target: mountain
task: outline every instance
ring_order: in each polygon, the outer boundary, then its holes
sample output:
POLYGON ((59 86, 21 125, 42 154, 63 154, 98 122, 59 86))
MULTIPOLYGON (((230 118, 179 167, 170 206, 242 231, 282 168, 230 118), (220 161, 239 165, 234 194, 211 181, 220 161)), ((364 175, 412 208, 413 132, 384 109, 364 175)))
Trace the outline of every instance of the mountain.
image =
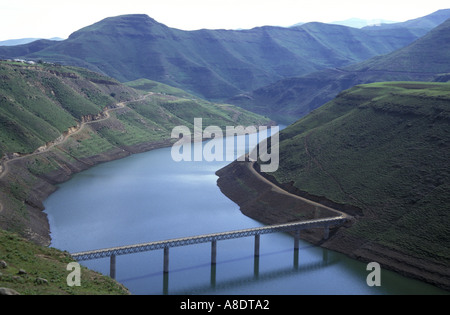
POLYGON ((397 22, 381 19, 374 19, 370 20, 357 18, 352 18, 347 20, 339 21, 335 21, 330 23, 330 24, 334 24, 351 27, 358 28, 362 28, 368 26, 375 26, 383 24, 388 24, 397 23, 397 22))
POLYGON ((418 36, 422 36, 425 34, 431 29, 436 27, 446 21, 450 16, 450 9, 442 9, 423 17, 406 21, 406 22, 393 23, 385 24, 379 24, 365 27, 364 29, 369 30, 379 30, 383 29, 388 30, 398 28, 407 28, 416 32, 421 35, 418 36))
POLYGON ((269 116, 273 119, 284 122, 291 123, 334 98, 340 92, 358 84, 386 81, 424 81, 443 80, 446 76, 442 74, 450 73, 450 19, 449 19, 428 33, 411 44, 389 54, 374 57, 366 61, 345 67, 324 70, 301 77, 284 79, 249 93, 240 94, 228 100, 230 102, 252 111, 269 116))
POLYGON ((176 126, 186 126, 193 130, 194 118, 202 117, 205 126, 213 125, 221 127, 241 125, 266 125, 270 123, 268 119, 246 111, 231 105, 211 103, 165 85, 144 81, 131 83, 140 90, 122 84, 116 80, 82 68, 68 67, 42 63, 31 65, 24 63, 1 61, 0 69, 0 228, 14 232, 42 244, 49 241, 48 221, 42 212, 44 199, 56 189, 55 184, 68 179, 73 174, 99 163, 160 147, 171 145, 176 140, 171 138, 172 129, 176 126))
POLYGON ((375 57, 371 59, 354 66, 350 66, 346 69, 350 71, 357 71, 361 72, 370 71, 374 72, 379 71, 422 73, 441 73, 450 72, 450 19, 448 19, 428 34, 410 45, 385 56, 375 57))
MULTIPOLYGON (((450 290, 450 271, 448 267, 450 256, 450 172, 449 164, 450 154, 450 83, 390 82, 356 86, 339 94, 336 98, 280 132, 279 150, 280 154, 279 169, 274 173, 266 174, 267 178, 290 192, 349 213, 354 216, 353 224, 334 231, 334 236, 322 245, 365 261, 376 261, 385 267, 450 290)), ((255 219, 270 224, 275 217, 286 216, 286 209, 278 206, 289 202, 285 200, 271 200, 272 211, 262 212, 268 205, 263 203, 265 191, 258 191, 254 176, 245 175, 245 162, 236 162, 219 172, 219 187, 237 200, 245 200, 239 204, 243 212, 250 211, 255 219)), ((302 216, 302 209, 298 207, 291 213, 291 217, 302 216)))
MULTIPOLYGON (((358 18, 351 18, 346 20, 329 22, 329 24, 333 24, 357 28, 363 28, 367 30, 377 30, 386 29, 384 30, 399 28, 406 28, 416 33, 419 37, 425 35, 430 30, 441 24, 450 17, 450 9, 443 9, 432 13, 423 17, 413 19, 403 22, 398 22, 382 19, 372 19, 370 20, 358 18)), ((290 26, 293 27, 299 26, 306 23, 301 22, 290 26)))
MULTIPOLYGON (((0 41, 0 46, 13 46, 22 45, 26 44, 31 43, 38 40, 44 40, 46 39, 38 38, 23 38, 21 39, 14 39, 10 40, 0 41)), ((47 40, 56 41, 61 41, 65 39, 54 37, 56 38, 51 38, 47 40)))
POLYGON ((24 56, 39 51, 43 50, 58 43, 57 41, 47 40, 37 40, 30 43, 26 44, 10 46, 0 46, 0 59, 22 59, 20 58, 14 58, 14 56, 24 56), (4 54, 1 53, 4 51, 8 52, 4 54))
POLYGON ((0 58, 16 58, 45 61, 87 68, 113 77, 122 82, 131 81, 144 78, 168 84, 207 99, 224 99, 245 91, 250 91, 285 78, 300 76, 330 67, 341 67, 401 48, 413 42, 418 36, 415 31, 404 28, 373 30, 364 30, 320 23, 308 23, 297 27, 287 28, 266 26, 247 30, 210 30, 186 31, 170 28, 145 15, 126 15, 105 19, 75 32, 66 40, 57 43, 41 42, 39 48, 37 43, 12 47, 0 47, 0 58))

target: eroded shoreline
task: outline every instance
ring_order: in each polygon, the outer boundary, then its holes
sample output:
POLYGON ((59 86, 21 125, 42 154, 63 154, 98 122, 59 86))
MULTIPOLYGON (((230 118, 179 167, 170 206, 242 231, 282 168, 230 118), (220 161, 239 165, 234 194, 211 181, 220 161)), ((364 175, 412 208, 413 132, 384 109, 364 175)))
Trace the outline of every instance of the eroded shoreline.
POLYGON ((58 169, 37 176, 28 170, 32 157, 9 161, 8 171, 0 180, 0 198, 3 207, 0 212, 0 228, 17 233, 23 237, 39 245, 49 246, 51 242, 50 227, 43 203, 50 195, 58 189, 57 185, 61 184, 71 179, 73 175, 100 164, 124 158, 134 154, 147 152, 156 149, 168 147, 173 144, 173 138, 157 142, 148 142, 121 148, 118 147, 110 151, 82 159, 70 159, 57 148, 40 154, 40 158, 48 160, 58 165, 58 169), (13 187, 17 187, 17 193, 7 194, 13 187))
MULTIPOLYGON (((365 219, 361 210, 355 207, 337 204, 322 197, 309 195, 308 193, 300 191, 291 185, 282 185, 276 182, 268 176, 262 176, 253 166, 252 162, 239 162, 235 161, 216 173, 219 178, 217 183, 222 192, 229 198, 238 204, 243 214, 266 224, 277 224, 298 220, 333 214, 326 211, 321 211, 307 203, 299 202, 295 195, 311 200, 345 213, 352 217, 348 224, 332 229, 328 240, 322 240, 322 231, 302 231, 301 238, 315 245, 339 252, 351 258, 364 262, 378 262, 382 267, 396 272, 404 276, 422 281, 431 284, 448 291, 450 290, 450 270, 444 265, 415 257, 391 248, 386 247, 376 243, 365 240, 348 232, 354 222, 365 219)), ((318 209, 326 209, 326 206, 318 209)))

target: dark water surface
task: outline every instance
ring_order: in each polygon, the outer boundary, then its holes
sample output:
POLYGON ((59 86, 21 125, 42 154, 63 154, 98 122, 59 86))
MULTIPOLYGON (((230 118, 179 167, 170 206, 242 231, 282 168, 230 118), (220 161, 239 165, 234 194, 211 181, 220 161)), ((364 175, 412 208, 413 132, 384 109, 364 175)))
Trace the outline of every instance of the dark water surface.
MULTIPOLYGON (((140 243, 262 226, 262 224, 243 215, 236 204, 223 195, 217 185, 215 172, 229 163, 230 158, 221 162, 174 162, 171 157, 171 148, 164 148, 96 166, 75 176, 47 199, 45 205, 51 227, 52 247, 72 252, 77 252, 140 243)), ((437 294, 445 292, 423 283, 402 277, 394 273, 381 270, 381 287, 369 287, 365 281, 370 272, 366 270, 367 265, 335 252, 312 246, 306 242, 300 243, 300 250, 294 253, 292 236, 281 234, 261 235, 260 259, 253 258, 254 237, 217 242, 217 266, 211 267, 211 244, 202 244, 170 249, 170 271, 168 275, 163 275, 163 250, 117 257, 116 279, 127 287, 134 294, 236 294, 263 295, 332 294, 437 294)), ((83 262, 86 267, 109 275, 109 258, 83 262)), ((205 145, 198 142, 195 146, 205 145)))

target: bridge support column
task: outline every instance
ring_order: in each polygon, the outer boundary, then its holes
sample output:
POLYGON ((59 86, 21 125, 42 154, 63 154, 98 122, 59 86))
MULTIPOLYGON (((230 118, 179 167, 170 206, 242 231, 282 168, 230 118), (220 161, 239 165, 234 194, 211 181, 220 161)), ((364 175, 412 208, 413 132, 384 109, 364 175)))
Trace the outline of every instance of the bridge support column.
POLYGON ((163 266, 164 273, 169 273, 169 247, 165 247, 164 250, 164 268, 163 266))
POLYGON ((163 295, 168 295, 169 293, 169 273, 164 273, 163 276, 163 295))
POLYGON ((254 259, 254 277, 257 278, 259 277, 259 262, 260 258, 259 256, 255 256, 254 259))
POLYGON ((117 278, 116 277, 116 254, 115 256, 114 254, 110 256, 110 277, 113 279, 117 278))
POLYGON ((300 230, 296 230, 294 236, 294 250, 298 250, 299 248, 300 232, 300 230))
POLYGON ((330 227, 328 225, 324 227, 324 234, 323 238, 324 240, 328 240, 329 236, 329 231, 330 227))
POLYGON ((211 270, 210 283, 212 288, 215 288, 216 286, 216 264, 212 264, 211 266, 211 270))
POLYGON ((217 240, 213 240, 211 243, 211 263, 212 265, 216 265, 217 251, 217 240))
POLYGON ((294 260, 293 265, 294 263, 294 269, 298 269, 299 257, 299 246, 300 234, 300 230, 296 230, 294 233, 294 260))
POLYGON ((259 257, 260 255, 260 234, 256 234, 255 237, 254 254, 255 257, 259 257))

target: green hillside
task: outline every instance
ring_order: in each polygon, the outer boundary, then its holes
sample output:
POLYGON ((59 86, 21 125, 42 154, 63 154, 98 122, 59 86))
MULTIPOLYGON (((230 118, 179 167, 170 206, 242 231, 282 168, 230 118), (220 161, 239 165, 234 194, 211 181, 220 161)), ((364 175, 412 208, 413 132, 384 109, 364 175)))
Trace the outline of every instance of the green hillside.
POLYGON ((170 95, 182 98, 195 99, 193 98, 197 98, 191 94, 190 94, 185 91, 165 84, 155 81, 147 79, 141 79, 123 83, 126 85, 142 92, 163 94, 170 95))
POLYGON ((352 227, 343 231, 342 239, 349 238, 359 240, 351 252, 358 252, 358 246, 371 247, 367 244, 376 244, 404 255, 446 266, 450 260, 450 185, 450 170, 447 165, 450 158, 450 83, 393 82, 357 86, 342 93, 338 97, 281 132, 280 153, 280 169, 273 174, 278 183, 284 183, 315 196, 322 196, 336 203, 350 205, 360 208, 362 212, 352 227))
POLYGON ((54 249, 35 245, 17 236, 0 229, 0 260, 6 264, 0 267, 0 288, 6 288, 11 289, 22 295, 128 295, 129 291, 117 282, 108 277, 92 271, 82 266, 81 273, 80 286, 75 286, 71 287, 67 285, 67 278, 71 272, 66 270, 68 264, 74 262, 68 253, 54 249))
POLYGON ((0 129, 0 227, 14 232, 43 244, 48 242, 48 222, 42 211, 42 201, 55 189, 54 184, 69 179, 71 175, 98 163, 124 157, 130 154, 170 145, 176 140, 171 138, 172 128, 182 125, 193 129, 194 118, 202 118, 205 126, 212 125, 221 127, 241 125, 266 125, 270 123, 268 119, 231 105, 213 103, 195 98, 178 89, 146 80, 128 83, 142 90, 126 86, 113 79, 84 69, 46 64, 31 65, 20 63, 0 62, 0 118, 1 122, 0 129), (153 92, 143 91, 150 88, 153 92))
POLYGON ((121 101, 138 97, 138 92, 121 85, 115 80, 81 69, 42 64, 35 66, 27 66, 17 63, 0 62, 0 69, 0 122, 0 156, 10 153, 29 153, 55 139, 82 120, 84 116, 99 114, 106 106, 112 106, 121 101))
POLYGON ((401 48, 415 40, 419 36, 413 31, 406 28, 399 28, 391 30, 363 30, 320 23, 309 23, 295 28, 269 27, 260 27, 249 30, 210 30, 184 31, 168 27, 144 15, 127 15, 108 18, 73 33, 67 40, 54 43, 44 42, 14 47, 0 47, 0 57, 7 58, 20 57, 33 60, 42 60, 87 68, 115 78, 122 82, 132 81, 143 78, 162 82, 208 99, 224 99, 244 91, 249 91, 287 77, 299 76, 330 67, 341 67, 401 48))
POLYGON ((447 20, 423 37, 405 47, 386 55, 374 57, 366 61, 342 68, 324 70, 301 77, 289 78, 261 88, 249 93, 239 95, 229 100, 229 102, 258 113, 269 116, 274 119, 291 123, 331 100, 341 91, 359 84, 388 81, 425 81, 444 80, 447 76, 441 75, 450 73, 450 20, 447 20))

